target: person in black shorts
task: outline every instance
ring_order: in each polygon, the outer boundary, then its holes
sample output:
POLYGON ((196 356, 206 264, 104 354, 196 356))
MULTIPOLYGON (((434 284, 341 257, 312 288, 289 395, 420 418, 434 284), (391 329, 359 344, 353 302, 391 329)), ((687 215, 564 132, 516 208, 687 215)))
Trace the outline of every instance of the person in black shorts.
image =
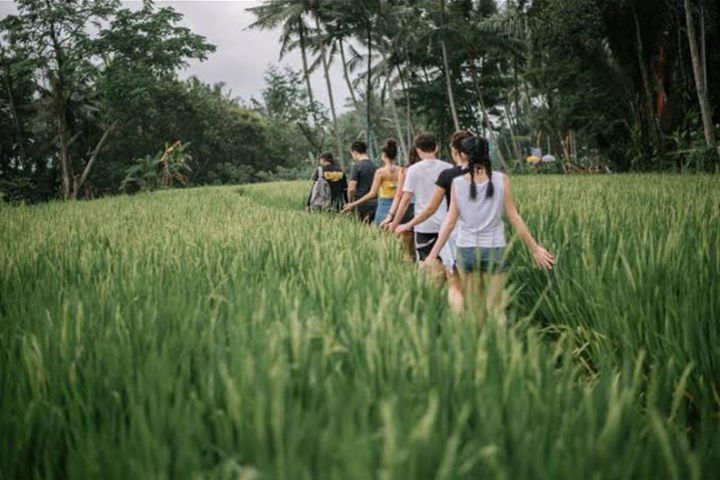
MULTIPOLYGON (((370 192, 377 166, 367 155, 367 144, 361 141, 357 141, 352 144, 350 151, 354 162, 350 170, 348 188, 348 202, 352 202, 357 198, 361 198, 370 192)), ((356 207, 356 214, 360 220, 366 223, 371 223, 375 215, 375 211, 377 206, 377 200, 373 199, 356 207)))

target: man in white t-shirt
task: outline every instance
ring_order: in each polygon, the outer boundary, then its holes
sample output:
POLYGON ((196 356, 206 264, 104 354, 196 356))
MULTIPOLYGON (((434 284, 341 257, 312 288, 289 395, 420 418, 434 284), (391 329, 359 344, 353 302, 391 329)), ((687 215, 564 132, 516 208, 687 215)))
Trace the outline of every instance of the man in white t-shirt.
MULTIPOLYGON (((429 202, 434 192, 437 180, 441 172, 452 167, 452 165, 436 158, 438 148, 436 139, 429 133, 422 133, 415 138, 415 148, 421 160, 408 168, 403 185, 403 195, 397 210, 394 214, 394 219, 390 227, 390 231, 395 231, 404 215, 407 208, 413 196, 415 197, 415 212, 422 212, 429 202)), ((447 212, 447 206, 443 202, 433 215, 414 227, 415 237, 416 257, 418 261, 423 261, 431 251, 436 241, 447 212)))

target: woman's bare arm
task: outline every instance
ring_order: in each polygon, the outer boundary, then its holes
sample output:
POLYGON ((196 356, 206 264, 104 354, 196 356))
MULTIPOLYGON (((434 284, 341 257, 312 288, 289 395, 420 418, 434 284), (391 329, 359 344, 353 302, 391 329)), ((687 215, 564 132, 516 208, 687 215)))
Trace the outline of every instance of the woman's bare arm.
POLYGON ((439 233, 438 238, 430 253, 424 262, 428 266, 436 262, 440 252, 444 246, 456 225, 459 214, 454 194, 451 194, 451 201, 449 210, 439 233))
POLYGON ((376 170, 374 175, 373 182, 370 191, 365 195, 359 199, 350 203, 346 204, 342 211, 347 211, 351 209, 376 197, 377 197, 380 185, 382 180, 383 168, 376 170))
POLYGON ((513 227, 521 240, 531 252, 536 263, 539 267, 547 269, 552 269, 554 262, 553 256, 546 250, 538 244, 532 236, 524 221, 517 210, 513 199, 511 185, 508 176, 504 176, 504 204, 506 216, 509 222, 513 227))
POLYGON ((413 194, 412 192, 403 192, 402 198, 398 207, 398 209, 395 213, 394 218, 392 222, 388 228, 391 232, 400 233, 395 231, 399 225, 399 221, 404 215, 409 205, 412 198, 413 194))
POLYGON ((436 187, 428 204, 424 210, 414 216, 412 220, 405 224, 399 226, 398 228, 400 232, 409 231, 415 226, 432 216, 440 206, 445 196, 445 190, 440 187, 436 187))

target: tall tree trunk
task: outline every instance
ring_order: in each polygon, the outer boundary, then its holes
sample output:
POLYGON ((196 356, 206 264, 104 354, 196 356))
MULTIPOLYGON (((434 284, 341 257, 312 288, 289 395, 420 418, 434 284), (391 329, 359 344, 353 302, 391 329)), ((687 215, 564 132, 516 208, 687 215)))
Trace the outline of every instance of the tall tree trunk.
POLYGON ((441 8, 442 23, 443 29, 441 33, 441 48, 443 64, 445 73, 445 77, 448 99, 450 106, 455 132, 460 129, 460 125, 458 117, 452 85, 452 78, 449 63, 445 38, 445 29, 446 25, 445 14, 445 0, 441 0, 440 4, 441 8))
POLYGON ((516 160, 517 165, 521 167, 523 158, 521 149, 517 139, 516 131, 513 125, 513 121, 509 106, 506 101, 503 105, 508 121, 508 125, 511 137, 512 146, 516 160))
POLYGON ((53 75, 52 73, 48 73, 51 89, 51 95, 54 105, 54 113, 57 130, 60 153, 61 175, 61 191, 63 200, 69 200, 71 193, 71 182, 74 177, 74 173, 69 151, 72 141, 67 120, 67 106, 65 96, 65 90, 66 86, 63 75, 63 71, 65 67, 65 56, 55 30, 55 26, 51 22, 50 27, 51 38, 57 67, 57 72, 53 75))
POLYGON ((456 131, 460 129, 460 125, 456 107, 452 85, 452 81, 447 52, 445 40, 441 39, 441 46, 446 82, 447 91, 454 127, 456 131))
POLYGON ((678 26, 677 30, 677 51, 676 60, 680 74, 682 84, 687 85, 691 82, 685 66, 685 52, 684 48, 685 43, 680 25, 684 22, 684 15, 679 13, 673 8, 673 17, 678 26))
POLYGON ((655 112, 653 89, 648 71, 644 59, 644 48, 641 33, 639 20, 634 2, 632 8, 632 14, 635 28, 636 44, 636 56, 642 80, 645 100, 645 108, 647 112, 650 137, 655 147, 659 149, 660 145, 658 133, 657 116, 655 112))
MULTIPOLYGON (((406 107, 406 120, 408 132, 408 145, 412 145, 415 134, 415 128, 412 116, 412 104, 409 93, 408 86, 407 82, 405 78, 405 74, 398 63, 396 67, 405 99, 406 107)), ((406 62, 409 64, 407 61, 407 55, 406 58, 406 62)))
POLYGON ((498 158, 502 167, 506 172, 508 169, 505 159, 499 146, 492 122, 488 113, 482 92, 482 90, 476 65, 472 62, 470 64, 470 69, 471 75, 477 96, 479 105, 483 116, 484 124, 486 124, 489 131, 489 135, 498 147, 497 149, 498 158))
POLYGON ((342 39, 339 39, 339 49, 342 63, 343 67, 343 73, 345 81, 349 91, 352 102, 356 112, 360 113, 360 106, 357 99, 352 83, 349 76, 348 70, 348 66, 345 55, 344 48, 344 43, 342 39))
POLYGON ((515 96, 514 100, 515 114, 515 121, 516 125, 520 126, 520 118, 521 114, 520 105, 520 91, 519 86, 518 63, 517 55, 513 55, 513 74, 514 92, 515 96))
MULTIPOLYGON (((324 42, 321 46, 321 56, 327 89, 333 124, 333 128, 337 146, 338 160, 344 168, 345 163, 343 159, 343 146, 338 124, 332 88, 329 73, 329 63, 324 42)), ((319 32, 320 30, 320 24, 318 19, 316 17, 316 26, 319 32)))
POLYGON ((104 130, 103 134, 93 150, 80 178, 74 182, 72 197, 73 199, 77 199, 81 189, 84 185, 88 178, 103 146, 109 135, 117 127, 117 121, 104 130))
POLYGON ((305 28, 302 19, 299 19, 299 42, 300 44, 302 61, 304 78, 306 85, 308 96, 311 106, 315 103, 311 84, 310 79, 310 74, 308 64, 306 48, 305 32, 305 28))
POLYGON ((707 75, 707 70, 706 53, 707 53, 706 42, 705 12, 703 0, 700 0, 699 12, 700 20, 700 44, 701 60, 701 64, 703 68, 703 73, 704 83, 707 89, 708 82, 707 75))
POLYGON ((388 90, 388 99, 391 111, 393 115, 397 135, 400 143, 401 157, 405 158, 407 154, 407 150, 406 143, 403 137, 402 128, 394 97, 394 92, 392 87, 391 74, 391 70, 388 66, 387 59, 384 59, 386 67, 385 70, 387 90, 388 90))
POLYGON ((400 144, 401 152, 401 158, 407 158, 408 149, 406 141, 403 134, 403 130, 402 126, 395 101, 393 97, 394 93, 391 88, 389 92, 389 100, 390 106, 394 119, 396 130, 400 144))
POLYGON ((366 138, 368 147, 370 150, 369 154, 370 158, 374 158, 374 149, 373 144, 374 140, 374 136, 372 132, 371 117, 372 85, 371 87, 372 73, 371 69, 372 63, 372 39, 371 35, 372 31, 372 27, 370 17, 368 17, 367 24, 368 57, 367 62, 367 81, 366 104, 366 138))
MULTIPOLYGON (((503 102, 503 107, 507 118, 509 131, 511 136, 512 152, 509 149, 508 152, 512 154, 516 157, 514 162, 519 166, 523 165, 522 164, 523 157, 521 148, 518 143, 516 132, 515 128, 513 124, 513 119, 507 99, 503 102)), ((500 66, 498 64, 498 71, 501 76, 504 74, 500 66)))
POLYGON ((704 71, 706 67, 702 62, 702 57, 697 42, 696 29, 692 11, 692 6, 690 0, 684 0, 684 4, 688 38, 692 61, 697 93, 702 117, 706 143, 708 147, 716 147, 715 133, 712 121, 712 111, 705 81, 705 75, 704 71))
POLYGON ((70 156, 69 149, 71 142, 67 123, 66 112, 63 98, 63 92, 58 90, 60 87, 56 85, 56 90, 53 94, 55 98, 55 112, 60 152, 60 157, 62 181, 62 200, 69 200, 71 193, 71 183, 74 176, 74 172, 70 156))
POLYGON ((27 157, 24 145, 24 141, 22 131, 22 124, 18 114, 11 86, 9 80, 9 72, 8 75, 4 75, 5 84, 7 91, 12 116, 12 120, 20 157, 20 162, 23 168, 24 169, 30 167, 27 164, 27 157))

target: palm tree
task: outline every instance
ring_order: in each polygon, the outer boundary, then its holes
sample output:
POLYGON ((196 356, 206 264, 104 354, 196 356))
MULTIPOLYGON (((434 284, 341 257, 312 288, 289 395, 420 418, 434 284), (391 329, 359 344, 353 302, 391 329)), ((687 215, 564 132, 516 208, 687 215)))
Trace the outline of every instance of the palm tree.
POLYGON ((445 0, 441 0, 440 5, 442 23, 440 27, 440 42, 442 54, 446 85, 448 96, 448 100, 450 105, 454 127, 456 131, 460 129, 460 124, 457 112, 456 104, 452 84, 452 80, 449 62, 446 42, 447 30, 447 22, 445 8, 445 0))
POLYGON ((343 156, 344 149, 338 124, 333 93, 329 72, 329 68, 334 54, 334 44, 331 40, 329 43, 329 56, 328 53, 328 41, 322 35, 322 31, 319 18, 316 14, 315 19, 317 33, 319 40, 316 45, 319 49, 319 57, 323 67, 323 71, 327 89, 330 106, 334 132, 337 144, 338 152, 338 159, 342 165, 344 165, 343 156))
POLYGON ((264 30, 275 28, 282 25, 280 58, 298 46, 301 51, 303 73, 309 100, 312 107, 315 103, 310 78, 311 72, 307 57, 308 35, 308 26, 305 22, 305 16, 314 9, 315 3, 311 0, 271 0, 259 6, 246 8, 255 15, 257 20, 248 27, 264 30))

